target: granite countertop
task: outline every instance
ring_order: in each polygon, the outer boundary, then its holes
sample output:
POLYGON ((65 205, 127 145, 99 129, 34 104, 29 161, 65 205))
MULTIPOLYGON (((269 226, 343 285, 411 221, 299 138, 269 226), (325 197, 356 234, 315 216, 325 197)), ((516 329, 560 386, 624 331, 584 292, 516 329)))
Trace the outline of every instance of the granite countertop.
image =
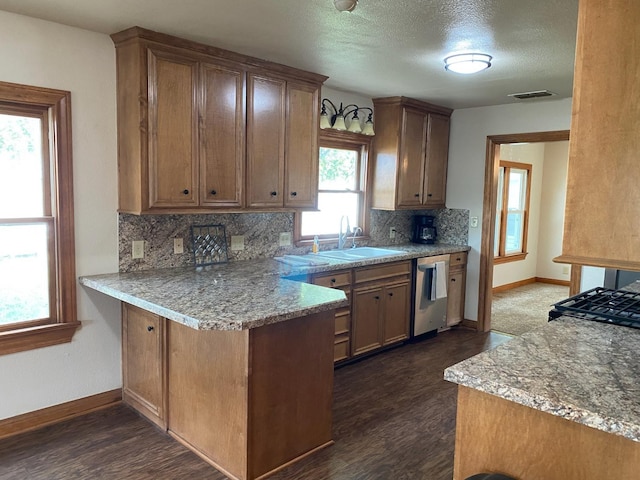
POLYGON ((640 344, 640 330, 563 316, 538 329, 514 338, 492 350, 482 353, 446 369, 444 377, 450 381, 594 428, 640 442, 640 356, 637 349, 640 344))
POLYGON ((282 277, 304 275, 415 258, 470 250, 467 246, 444 245, 417 245, 407 244, 388 247, 403 253, 381 258, 353 261, 336 260, 323 257, 325 264, 312 266, 291 266, 272 259, 262 259, 230 262, 197 269, 192 267, 160 269, 126 273, 118 273, 79 277, 79 282, 85 286, 195 329, 204 330, 243 330, 257 327, 348 305, 344 291, 290 280, 282 277))

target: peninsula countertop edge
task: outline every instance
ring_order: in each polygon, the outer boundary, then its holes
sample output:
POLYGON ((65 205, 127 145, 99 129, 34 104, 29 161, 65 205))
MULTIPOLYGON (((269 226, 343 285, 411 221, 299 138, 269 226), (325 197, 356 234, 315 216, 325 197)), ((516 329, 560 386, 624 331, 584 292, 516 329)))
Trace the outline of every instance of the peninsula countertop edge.
POLYGON ((291 280, 286 278, 410 259, 420 257, 468 251, 469 246, 444 244, 424 245, 404 244, 389 247, 403 252, 389 257, 349 261, 326 259, 326 265, 298 267, 287 265, 270 258, 235 261, 199 268, 189 267, 180 267, 83 276, 79 278, 79 284, 158 315, 198 330, 245 330, 346 306, 348 301, 343 291, 291 280))

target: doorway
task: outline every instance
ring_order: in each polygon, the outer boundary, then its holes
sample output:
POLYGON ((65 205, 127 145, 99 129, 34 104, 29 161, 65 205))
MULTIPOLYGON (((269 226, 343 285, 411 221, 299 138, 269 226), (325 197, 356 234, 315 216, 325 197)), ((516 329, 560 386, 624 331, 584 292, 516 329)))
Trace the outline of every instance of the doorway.
MULTIPOLYGON (((477 330, 482 331, 489 331, 491 327, 491 315, 494 257, 494 250, 497 195, 500 167, 500 145, 518 143, 531 143, 565 141, 569 140, 569 130, 557 131, 487 136, 482 224, 482 237, 480 255, 480 268, 478 316, 477 330)), ((581 268, 572 266, 571 271, 571 291, 575 290, 575 285, 580 283, 579 273, 581 268)))

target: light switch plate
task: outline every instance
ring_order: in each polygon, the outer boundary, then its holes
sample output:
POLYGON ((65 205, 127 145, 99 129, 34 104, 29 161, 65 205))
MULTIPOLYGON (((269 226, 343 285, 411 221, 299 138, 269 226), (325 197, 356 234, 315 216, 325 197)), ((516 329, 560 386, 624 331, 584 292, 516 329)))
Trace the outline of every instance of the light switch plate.
POLYGON ((279 246, 290 246, 292 243, 291 233, 289 232, 281 232, 279 235, 279 246))
POLYGON ((231 250, 234 251, 239 251, 244 250, 245 247, 244 242, 244 236, 242 235, 239 235, 235 236, 231 236, 231 250))

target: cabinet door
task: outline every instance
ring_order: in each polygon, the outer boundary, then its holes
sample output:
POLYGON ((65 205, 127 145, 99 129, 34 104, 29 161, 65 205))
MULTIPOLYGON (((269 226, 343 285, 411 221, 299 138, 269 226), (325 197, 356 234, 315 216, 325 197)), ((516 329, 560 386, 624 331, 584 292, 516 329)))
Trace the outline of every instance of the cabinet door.
POLYGON ((400 341, 408 338, 409 334, 410 298, 409 282, 404 282, 398 284, 386 286, 384 290, 384 337, 383 344, 385 345, 400 341))
POLYGON ((247 159, 248 177, 247 181, 248 207, 283 207, 285 124, 285 102, 286 84, 284 80, 270 78, 248 73, 247 82, 247 159))
POLYGON ((435 114, 428 114, 428 127, 426 145, 426 156, 423 199, 423 204, 428 207, 445 207, 447 170, 448 160, 448 152, 450 121, 449 117, 435 114))
POLYGON ((366 287, 353 290, 352 346, 352 356, 359 355, 382 346, 383 293, 382 287, 366 287))
POLYGON ((401 137, 400 160, 398 179, 397 206, 402 207, 420 207, 422 203, 422 198, 424 171, 425 145, 426 136, 427 118, 425 114, 405 107, 403 114, 401 137))
POLYGON ((200 126, 200 204, 207 206, 242 206, 244 149, 244 73, 242 69, 210 64, 202 64, 200 72, 201 83, 200 126))
POLYGON ((149 199, 150 207, 180 207, 197 205, 198 197, 196 190, 197 186, 198 155, 197 148, 198 138, 196 93, 197 95, 197 62, 188 58, 160 50, 148 49, 148 78, 149 174, 149 199))
POLYGON ((446 322, 447 326, 455 325, 459 323, 463 320, 464 316, 465 283, 466 278, 465 267, 461 268, 451 269, 449 275, 449 283, 447 293, 447 318, 446 322))
POLYGON ((123 343, 123 398, 150 419, 161 426, 165 426, 164 405, 164 375, 163 371, 164 325, 161 317, 128 304, 123 304, 123 327, 122 331, 123 343))
POLYGON ((319 104, 319 87, 311 86, 287 82, 287 109, 285 163, 285 174, 284 205, 288 207, 296 207, 317 208, 318 172, 318 138, 319 122, 318 118, 319 104))

